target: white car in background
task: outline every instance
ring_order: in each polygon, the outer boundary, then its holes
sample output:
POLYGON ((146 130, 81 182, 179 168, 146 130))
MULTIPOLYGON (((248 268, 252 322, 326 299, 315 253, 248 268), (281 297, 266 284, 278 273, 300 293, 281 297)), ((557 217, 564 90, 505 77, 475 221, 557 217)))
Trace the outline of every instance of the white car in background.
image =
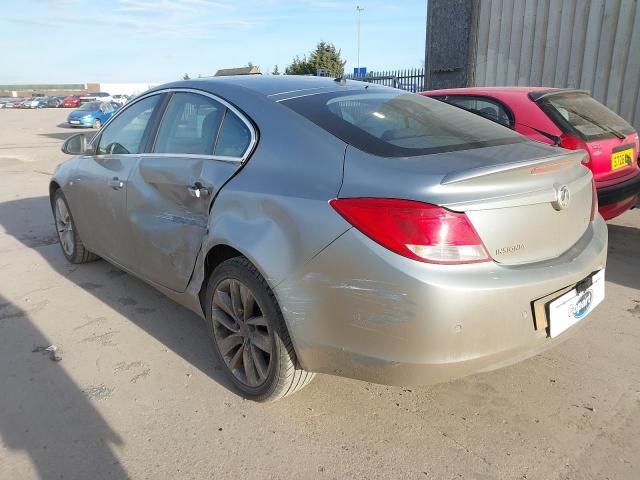
POLYGON ((105 92, 90 92, 80 97, 80 104, 82 104, 94 101, 101 101, 108 102, 112 101, 112 97, 109 93, 105 92))
POLYGON ((112 97, 112 101, 121 105, 121 106, 125 104, 126 104, 129 99, 129 96, 124 94, 114 94, 112 97))

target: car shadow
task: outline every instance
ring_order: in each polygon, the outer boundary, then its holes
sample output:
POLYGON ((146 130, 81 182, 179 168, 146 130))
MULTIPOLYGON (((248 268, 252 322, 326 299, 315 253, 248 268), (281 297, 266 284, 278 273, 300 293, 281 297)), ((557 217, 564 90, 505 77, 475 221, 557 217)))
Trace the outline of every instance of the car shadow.
MULTIPOLYGON (((94 407, 90 398, 101 391, 99 387, 83 391, 63 369, 64 361, 60 363, 51 360, 49 352, 36 351, 51 345, 49 341, 30 319, 30 312, 38 310, 38 305, 33 305, 27 312, 0 295, 0 336, 1 340, 0 357, 0 435, 4 448, 26 453, 41 479, 64 478, 95 478, 98 471, 100 478, 127 479, 128 475, 111 447, 123 445, 123 441, 94 407)), ((5 458, 0 466, 7 478, 25 478, 18 472, 12 472, 5 458)))
POLYGON ((233 390, 232 386, 215 358, 204 321, 196 314, 172 302, 154 288, 103 260, 93 263, 75 266, 82 270, 82 275, 69 275, 69 266, 60 249, 50 246, 59 243, 53 223, 49 198, 42 196, 21 199, 0 203, 0 227, 28 248, 37 248, 38 252, 51 268, 75 283, 77 287, 83 289, 149 334, 192 365, 229 390, 233 390), (167 302, 172 308, 170 315, 159 315, 158 302, 167 302), (114 294, 114 289, 107 287, 118 283, 122 285, 117 290, 127 292, 126 296, 114 294))
POLYGON ((640 228, 612 224, 608 224, 609 238, 609 244, 606 276, 608 280, 620 285, 628 287, 633 289, 640 290, 640 228))
POLYGON ((56 133, 40 133, 37 135, 44 137, 55 139, 63 141, 67 138, 75 134, 76 133, 82 133, 82 129, 75 129, 78 131, 74 132, 75 131, 56 133))

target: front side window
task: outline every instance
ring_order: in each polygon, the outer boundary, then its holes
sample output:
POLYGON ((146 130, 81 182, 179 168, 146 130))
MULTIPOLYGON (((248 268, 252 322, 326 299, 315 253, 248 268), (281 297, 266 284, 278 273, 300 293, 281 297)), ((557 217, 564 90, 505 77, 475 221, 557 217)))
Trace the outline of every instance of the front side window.
POLYGON ((178 92, 173 95, 166 110, 157 135, 153 151, 157 153, 212 155, 217 137, 219 128, 225 113, 226 107, 212 98, 197 94, 184 92, 178 92))
POLYGON ((131 154, 140 153, 142 140, 149 121, 160 97, 159 95, 153 95, 137 102, 127 108, 110 123, 102 132, 97 150, 97 154, 131 154))
POLYGON ((502 126, 459 108, 418 95, 390 89, 368 88, 361 90, 348 90, 304 96, 283 101, 281 103, 302 115, 345 142, 363 151, 385 157, 405 157, 525 142, 526 138, 502 126))

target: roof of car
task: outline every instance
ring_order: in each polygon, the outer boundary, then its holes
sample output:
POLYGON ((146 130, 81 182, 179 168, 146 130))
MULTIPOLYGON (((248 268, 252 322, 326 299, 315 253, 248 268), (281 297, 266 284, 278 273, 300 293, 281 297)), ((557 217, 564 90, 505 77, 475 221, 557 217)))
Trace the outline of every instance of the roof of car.
POLYGON ((532 92, 549 91, 554 90, 561 90, 556 88, 544 87, 518 86, 500 86, 496 87, 475 87, 457 88, 426 91, 422 93, 431 95, 446 94, 455 94, 488 93, 515 93, 528 94, 532 92))
POLYGON ((197 88, 205 91, 214 90, 216 86, 239 87, 271 98, 275 100, 281 100, 311 93, 316 93, 320 91, 327 92, 345 89, 354 89, 361 88, 366 85, 373 85, 351 80, 339 81, 331 77, 302 76, 288 75, 238 75, 232 76, 211 77, 181 81, 159 86, 151 90, 158 90, 181 87, 188 88, 197 88))

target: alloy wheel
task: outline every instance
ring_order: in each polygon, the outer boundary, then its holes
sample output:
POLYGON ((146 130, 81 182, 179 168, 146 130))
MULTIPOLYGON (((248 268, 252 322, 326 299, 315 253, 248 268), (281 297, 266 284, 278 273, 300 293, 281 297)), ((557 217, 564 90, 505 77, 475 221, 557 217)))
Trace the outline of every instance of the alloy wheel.
POLYGON ((62 198, 57 198, 55 206, 55 215, 56 227, 61 245, 64 251, 67 256, 72 256, 74 251, 74 243, 75 241, 73 229, 73 224, 71 220, 70 214, 66 204, 62 198))
POLYGON ((253 294, 248 287, 238 280, 229 278, 220 281, 215 290, 212 304, 212 318, 214 322, 215 339, 219 351, 227 366, 237 381, 251 388, 257 388, 264 384, 270 372, 274 343, 270 326, 253 294))

